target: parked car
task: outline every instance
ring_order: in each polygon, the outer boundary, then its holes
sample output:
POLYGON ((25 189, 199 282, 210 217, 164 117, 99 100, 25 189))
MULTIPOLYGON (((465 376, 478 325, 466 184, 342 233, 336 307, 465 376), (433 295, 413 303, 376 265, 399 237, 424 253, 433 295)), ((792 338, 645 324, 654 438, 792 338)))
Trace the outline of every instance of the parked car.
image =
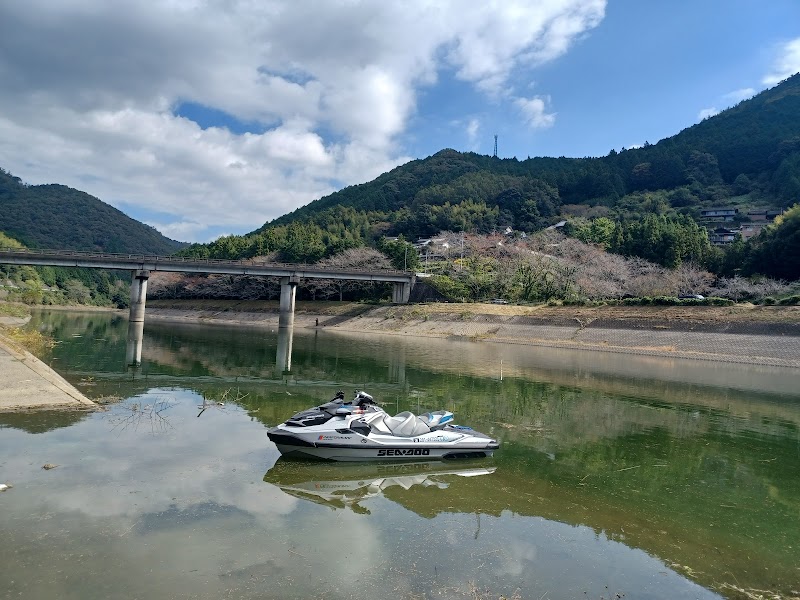
POLYGON ((679 299, 697 299, 701 300, 705 298, 703 295, 699 294, 690 294, 688 295, 681 295, 680 294, 679 299))
POLYGON ((504 299, 498 298, 496 298, 489 301, 493 304, 508 304, 508 301, 504 299))

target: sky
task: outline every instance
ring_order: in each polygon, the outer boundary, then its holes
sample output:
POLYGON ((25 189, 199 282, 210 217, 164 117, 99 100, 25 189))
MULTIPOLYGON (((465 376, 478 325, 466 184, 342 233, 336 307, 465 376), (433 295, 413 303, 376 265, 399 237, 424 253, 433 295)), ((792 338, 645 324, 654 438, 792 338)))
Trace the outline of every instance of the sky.
POLYGON ((332 0, 1 0, 0 5, 0 167, 30 184, 59 183, 88 192, 178 241, 205 242, 227 234, 243 234, 316 199, 347 186, 367 182, 397 166, 447 148, 492 155, 497 134, 499 157, 599 156, 666 138, 800 71, 800 0, 442 0, 438 1, 332 0))

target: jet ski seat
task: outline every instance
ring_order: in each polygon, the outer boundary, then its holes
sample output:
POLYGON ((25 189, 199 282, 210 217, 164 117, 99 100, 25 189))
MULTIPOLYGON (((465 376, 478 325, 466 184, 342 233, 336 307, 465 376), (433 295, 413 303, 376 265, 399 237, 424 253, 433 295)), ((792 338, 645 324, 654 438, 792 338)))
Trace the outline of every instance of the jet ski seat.
POLYGON ((431 431, 442 428, 449 422, 453 421, 453 413, 445 410, 439 410, 437 411, 432 411, 420 416, 419 419, 427 425, 431 431))
POLYGON ((388 416, 384 417, 383 421, 386 425, 393 435, 400 437, 412 437, 422 435, 431 431, 426 422, 409 411, 404 411, 393 417, 388 416))

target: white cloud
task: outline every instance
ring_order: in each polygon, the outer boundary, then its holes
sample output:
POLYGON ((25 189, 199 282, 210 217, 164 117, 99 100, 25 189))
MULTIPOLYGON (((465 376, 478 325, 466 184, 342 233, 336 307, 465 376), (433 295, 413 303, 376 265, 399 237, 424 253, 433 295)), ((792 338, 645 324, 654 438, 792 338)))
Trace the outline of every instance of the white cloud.
MULTIPOLYGON (((419 87, 435 84, 439 70, 452 67, 459 78, 494 97, 513 96, 508 78, 515 66, 534 66, 563 55, 574 41, 603 19, 606 0, 522 0, 482 3, 445 2, 402 4, 353 0, 316 4, 312 17, 304 4, 290 1, 203 0, 165 3, 131 2, 120 5, 99 0, 13 0, 0 5, 0 166, 31 183, 57 182, 81 189, 117 206, 147 210, 165 230, 189 240, 206 239, 209 226, 247 231, 344 185, 366 181, 410 159, 398 142, 415 112, 419 87), (255 133, 237 134, 222 128, 202 128, 174 112, 184 102, 210 108, 259 126, 255 133)), ((531 127, 550 127, 555 115, 545 112, 544 98, 517 99, 531 127)))
POLYGON ((701 110, 698 114, 698 120, 703 120, 710 117, 717 115, 720 111, 715 107, 708 107, 710 108, 705 108, 701 110))
POLYGON ((748 99, 752 97, 756 94, 756 89, 749 87, 732 91, 724 95, 723 98, 729 101, 736 103, 748 99))
POLYGON ((549 98, 545 98, 540 96, 535 96, 529 99, 523 98, 516 98, 515 103, 522 113, 526 123, 533 128, 549 128, 555 123, 556 113, 546 113, 546 106, 549 102, 549 98))
POLYGON ((800 38, 797 38, 782 45, 780 49, 780 55, 775 62, 770 73, 763 78, 762 82, 766 85, 774 85, 800 71, 800 38))
POLYGON ((466 128, 466 133, 470 144, 474 144, 477 139, 478 134, 480 129, 480 122, 477 118, 473 118, 468 121, 466 128))
POLYGON ((499 92, 512 68, 518 63, 540 64, 558 57, 565 53, 576 37, 599 24, 604 16, 606 0, 548 0, 534 3, 521 0, 497 1, 465 4, 456 2, 453 6, 456 10, 451 16, 457 20, 456 27, 461 29, 460 33, 451 40, 451 48, 447 58, 457 68, 460 79, 477 83, 482 89, 492 92, 499 92), (470 10, 461 10, 468 5, 470 10))

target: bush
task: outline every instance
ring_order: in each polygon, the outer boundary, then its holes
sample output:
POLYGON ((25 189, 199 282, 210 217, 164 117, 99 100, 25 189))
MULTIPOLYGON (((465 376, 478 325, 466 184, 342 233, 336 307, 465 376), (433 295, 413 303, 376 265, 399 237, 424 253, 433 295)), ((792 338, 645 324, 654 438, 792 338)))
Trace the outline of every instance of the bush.
POLYGON ((726 298, 713 297, 701 299, 692 298, 682 299, 670 296, 659 296, 656 297, 625 298, 621 300, 621 305, 632 306, 727 306, 735 305, 735 302, 726 298))
POLYGON ((800 304, 800 295, 795 295, 780 299, 777 303, 782 306, 796 305, 800 304))
POLYGON ((436 275, 429 279, 429 283, 436 291, 444 296, 451 301, 462 302, 470 297, 470 290, 460 282, 453 279, 445 275, 436 275))
POLYGON ((726 298, 715 297, 711 297, 699 302, 703 303, 704 305, 717 306, 731 306, 736 304, 734 301, 726 298))

